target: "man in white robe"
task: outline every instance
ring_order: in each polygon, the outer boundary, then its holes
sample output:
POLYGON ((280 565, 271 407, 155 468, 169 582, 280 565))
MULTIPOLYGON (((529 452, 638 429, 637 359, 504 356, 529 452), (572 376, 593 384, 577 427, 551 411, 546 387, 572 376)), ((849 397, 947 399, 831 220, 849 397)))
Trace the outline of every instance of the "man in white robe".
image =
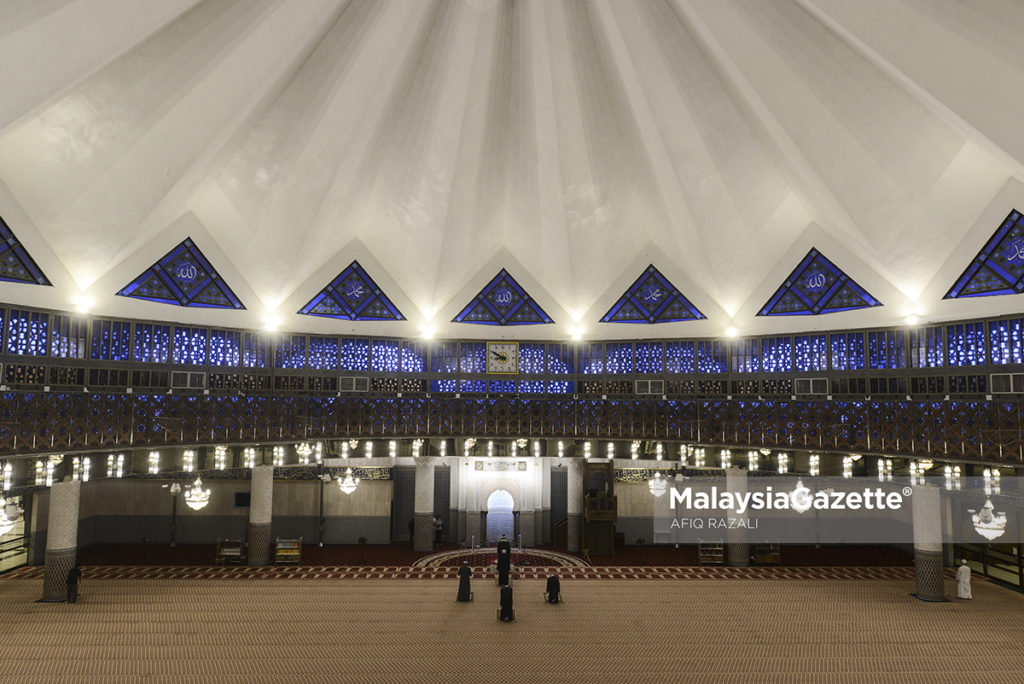
POLYGON ((971 586, 971 571, 967 563, 966 559, 962 559, 961 564, 956 571, 957 589, 958 598, 963 599, 972 599, 971 586))

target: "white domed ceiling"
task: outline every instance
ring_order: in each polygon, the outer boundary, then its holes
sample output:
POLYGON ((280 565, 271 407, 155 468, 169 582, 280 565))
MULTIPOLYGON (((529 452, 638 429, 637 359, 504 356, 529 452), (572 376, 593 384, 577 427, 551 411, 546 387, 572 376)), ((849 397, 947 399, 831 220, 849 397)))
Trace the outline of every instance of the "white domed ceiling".
POLYGON ((1024 206, 1024 5, 1009 0, 7 0, 0 5, 0 214, 54 286, 0 283, 3 301, 65 309, 85 295, 99 314, 255 327, 276 316, 282 329, 413 336, 428 323, 439 336, 564 338, 573 326, 591 338, 719 335, 730 324, 744 333, 899 324, 910 311, 935 320, 1019 312, 1021 297, 942 298, 1012 209, 1024 206), (188 237, 244 305, 245 310, 188 309, 115 295, 188 237), (756 316, 813 247, 882 306, 815 316, 756 316), (296 313, 356 260, 406 320, 394 322, 341 321, 296 313), (650 265, 706 318, 651 326, 599 321, 650 265), (503 268, 555 323, 499 328, 450 322, 503 268))

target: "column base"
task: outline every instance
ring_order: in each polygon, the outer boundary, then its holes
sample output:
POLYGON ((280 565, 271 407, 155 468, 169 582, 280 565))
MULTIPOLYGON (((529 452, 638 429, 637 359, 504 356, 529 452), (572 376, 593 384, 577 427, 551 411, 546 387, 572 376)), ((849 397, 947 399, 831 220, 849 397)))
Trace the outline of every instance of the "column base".
POLYGON ((67 598, 67 586, 66 582, 68 573, 76 564, 76 548, 56 550, 46 550, 45 555, 44 584, 42 602, 65 602, 67 598))
POLYGON ((435 531, 433 520, 433 515, 429 513, 414 513, 414 527, 413 550, 419 552, 429 552, 434 550, 433 546, 435 531))
POLYGON ((247 566, 265 566, 271 564, 271 527, 270 523, 265 523, 259 524, 249 523, 248 528, 248 533, 247 566))
POLYGON ((750 548, 748 543, 734 543, 726 543, 727 565, 731 567, 750 567, 750 548))
POLYGON ((913 595, 920 600, 928 602, 947 602, 944 592, 944 580, 941 550, 937 551, 930 551, 914 548, 915 577, 915 591, 913 595))

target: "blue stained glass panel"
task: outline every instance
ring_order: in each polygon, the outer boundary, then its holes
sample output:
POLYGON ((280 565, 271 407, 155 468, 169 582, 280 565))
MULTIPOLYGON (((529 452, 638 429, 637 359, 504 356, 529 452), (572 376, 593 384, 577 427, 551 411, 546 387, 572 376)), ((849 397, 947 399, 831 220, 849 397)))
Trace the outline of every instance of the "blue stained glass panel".
POLYGON ((697 347, 697 372, 702 373, 717 374, 722 373, 726 373, 728 369, 726 344, 721 341, 699 341, 697 347))
POLYGON ((237 297, 190 238, 187 238, 116 294, 122 296, 187 307, 241 309, 245 308, 237 297))
POLYGON ((7 334, 7 350, 9 354, 37 356, 46 356, 48 347, 48 314, 15 309, 10 309, 7 334))
POLYGON ((431 352, 431 371, 435 373, 457 373, 459 370, 458 342, 435 342, 432 347, 431 352))
POLYGON ((947 326, 947 346, 949 366, 969 366, 984 365, 986 361, 984 322, 971 323, 951 325, 947 326))
POLYGON ((545 344, 541 343, 521 343, 519 346, 519 371, 523 374, 543 374, 546 370, 546 353, 545 344))
POLYGON ((574 390, 574 383, 571 381, 548 381, 547 388, 548 393, 553 394, 571 394, 574 390))
POLYGON ((781 286, 759 312, 757 316, 796 315, 815 315, 880 306, 878 301, 817 250, 812 248, 781 286))
POLYGON ((906 360, 904 336, 903 331, 873 331, 868 333, 868 360, 870 369, 897 369, 906 367, 906 360))
POLYGON ((369 370, 369 340, 365 338, 342 338, 340 342, 339 351, 340 369, 350 371, 365 371, 369 370))
POLYGON ((131 326, 130 322, 101 320, 94 320, 92 328, 93 332, 90 358, 99 360, 128 361, 130 357, 130 342, 131 326))
POLYGON ((578 347, 577 353, 578 365, 577 372, 581 374, 602 374, 605 372, 604 367, 604 356, 603 345, 600 343, 581 343, 578 347))
POLYGON ((306 367, 306 337, 302 335, 281 335, 277 340, 275 346, 275 367, 282 369, 302 369, 306 367))
POLYGON ((732 353, 732 366, 735 372, 742 373, 749 373, 758 372, 759 368, 759 347, 757 339, 742 339, 738 340, 734 340, 730 345, 732 353))
POLYGON ((200 365, 206 365, 207 339, 207 329, 176 326, 174 332, 173 362, 177 364, 200 365))
POLYGON ((460 359, 459 368, 462 373, 482 373, 486 371, 485 343, 463 342, 460 345, 460 359))
POLYGON ((839 333, 830 335, 831 349, 831 370, 864 370, 866 363, 863 333, 839 333))
POLYGON ((680 341, 676 342, 667 342, 665 347, 666 363, 666 371, 670 373, 694 373, 696 366, 695 346, 693 341, 680 341))
POLYGON ((945 296, 946 299, 1011 294, 1019 294, 1024 292, 1024 216, 1014 208, 968 266, 945 296))
POLYGON ((663 345, 661 342, 638 342, 635 344, 636 366, 636 372, 644 374, 661 374, 664 370, 663 345))
POLYGON ((400 369, 400 363, 399 342, 396 340, 373 340, 371 354, 371 370, 378 372, 398 372, 400 369))
POLYGON ((794 345, 795 369, 802 372, 823 371, 828 370, 828 350, 826 334, 817 335, 802 335, 794 337, 794 345))
POLYGON ((72 316, 53 314, 51 329, 51 343, 50 356, 56 358, 84 359, 86 355, 86 345, 87 333, 89 325, 87 320, 72 316))
POLYGON ((47 278, 13 233, 4 220, 0 217, 0 280, 9 282, 45 285, 52 285, 47 278))
POLYGON ((541 394, 546 393, 547 389, 547 382, 538 380, 536 381, 520 381, 518 385, 518 390, 520 393, 541 394))
POLYGON ((493 379, 488 382, 488 391, 498 393, 514 393, 516 390, 516 380, 499 380, 493 379))
POLYGON ((646 324, 701 319, 706 318, 679 290, 651 264, 602 318, 600 322, 612 322, 646 324))
POLYGON ((268 339, 265 335, 257 333, 242 333, 242 366, 248 368, 266 368, 266 359, 269 347, 268 339))
POLYGON ((910 357, 911 366, 915 368, 935 368, 944 366, 944 353, 945 343, 942 325, 922 328, 910 329, 909 334, 910 357))
POLYGON ((298 311, 299 314, 349 320, 369 321, 392 320, 405 320, 404 316, 360 265, 354 261, 312 299, 298 311))
POLYGON ((214 329, 210 331, 209 354, 209 365, 235 367, 239 365, 240 357, 240 348, 241 332, 214 329))
POLYGON ((325 370, 336 370, 338 367, 338 356, 339 346, 338 339, 334 337, 314 336, 310 336, 309 341, 309 347, 308 366, 310 369, 325 370))
POLYGON ((427 349, 426 344, 410 342, 403 342, 401 350, 401 371, 407 373, 422 373, 427 371, 427 349))
POLYGON ((168 363, 170 359, 170 343, 171 335, 169 326, 137 323, 135 329, 134 360, 138 362, 149 363, 168 363))
POLYGON ((439 379, 437 380, 431 380, 430 387, 432 392, 448 392, 453 393, 457 391, 458 382, 453 379, 439 379))
POLYGON ((632 343, 606 343, 606 373, 611 374, 632 374, 634 366, 633 359, 633 347, 632 343))
POLYGON ((567 375, 572 374, 574 365, 574 345, 566 344, 549 343, 547 346, 547 362, 548 366, 547 373, 554 375, 567 375))
POLYGON ((486 391, 487 384, 485 380, 463 380, 459 382, 459 392, 481 393, 485 393, 486 391))
POLYGON ((523 288, 515 280, 506 270, 502 269, 453 320, 455 322, 502 326, 513 325, 549 324, 554 322, 523 288))
POLYGON ((1024 319, 1013 319, 1004 321, 994 321, 990 323, 990 341, 991 363, 1000 365, 1007 364, 1024 364, 1024 319))
POLYGON ((790 337, 781 337, 765 338, 761 339, 761 363, 763 371, 773 373, 790 372, 793 367, 793 345, 790 337))

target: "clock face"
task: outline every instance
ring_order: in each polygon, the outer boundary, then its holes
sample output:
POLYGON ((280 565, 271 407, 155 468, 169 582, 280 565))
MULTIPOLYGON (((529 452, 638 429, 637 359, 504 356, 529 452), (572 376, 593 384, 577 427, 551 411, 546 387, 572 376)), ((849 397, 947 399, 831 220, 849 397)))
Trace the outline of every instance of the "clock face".
POLYGON ((514 342, 488 342, 486 346, 487 361, 486 366, 487 373, 500 374, 518 374, 518 343, 514 342))

